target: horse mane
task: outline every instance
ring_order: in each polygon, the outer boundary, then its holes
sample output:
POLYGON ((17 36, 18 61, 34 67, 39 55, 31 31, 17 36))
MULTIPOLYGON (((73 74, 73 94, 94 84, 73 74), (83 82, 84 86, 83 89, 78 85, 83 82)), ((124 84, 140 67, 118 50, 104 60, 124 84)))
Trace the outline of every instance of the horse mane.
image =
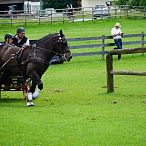
POLYGON ((51 39, 52 36, 59 35, 59 33, 54 33, 56 34, 49 34, 41 38, 36 42, 39 42, 45 40, 45 39, 50 37, 51 39))

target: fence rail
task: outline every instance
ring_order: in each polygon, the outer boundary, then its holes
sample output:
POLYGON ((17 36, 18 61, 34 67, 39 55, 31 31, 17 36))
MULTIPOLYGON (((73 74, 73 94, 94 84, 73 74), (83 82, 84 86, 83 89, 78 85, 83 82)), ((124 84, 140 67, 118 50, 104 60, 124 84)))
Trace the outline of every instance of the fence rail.
MULTIPOLYGON (((89 48, 90 51, 95 48, 96 48, 96 51, 92 52, 86 52, 82 51, 81 53, 73 53, 73 56, 79 56, 92 55, 96 55, 101 54, 102 56, 103 61, 104 59, 105 53, 106 55, 108 51, 109 50, 105 48, 108 47, 115 46, 115 43, 113 43, 113 39, 112 36, 103 36, 105 35, 98 37, 94 37, 78 38, 69 38, 68 40, 70 48, 70 49, 75 50, 80 49, 84 49, 89 48), (70 42, 80 42, 80 45, 70 45, 70 42), (96 43, 92 44, 88 44, 88 40, 89 41, 93 41, 93 39, 96 43), (104 43, 107 41, 105 40, 112 40, 112 42, 108 43, 104 43), (102 43, 97 43, 99 40, 102 43), (86 42, 87 44, 82 44, 84 41, 84 43, 86 42)), ((140 47, 144 47, 146 43, 146 42, 145 38, 146 34, 145 35, 143 31, 142 33, 138 34, 128 34, 123 36, 123 42, 123 46, 130 45, 140 45, 140 47), (134 41, 132 40, 133 41, 128 41, 128 42, 124 40, 124 38, 134 38, 133 37, 138 39, 134 41)))
MULTIPOLYGON (((81 56, 102 55, 102 60, 104 60, 105 56, 105 55, 112 49, 108 47, 114 47, 115 45, 115 43, 112 43, 114 42, 112 36, 106 36, 102 35, 104 36, 93 37, 77 38, 67 38, 69 46, 69 47, 71 50, 74 57, 81 56), (106 43, 105 44, 106 40, 111 40, 112 42, 106 43), (90 41, 94 41, 94 43, 92 42, 89 44, 89 40, 90 41), (73 45, 72 43, 79 44, 77 45, 73 45), (76 51, 80 51, 81 52, 76 52, 76 51), (99 43, 100 42, 102 43, 99 43)), ((128 34, 123 36, 123 44, 124 47, 128 45, 128 46, 133 45, 139 45, 139 47, 144 47, 146 43, 146 33, 145 35, 143 31, 142 33, 138 34, 128 34), (127 38, 134 38, 132 37, 137 38, 137 40, 125 41, 124 39, 127 38)), ((30 40, 30 44, 35 44, 37 40, 30 40)), ((122 52, 127 51, 127 49, 122 49, 122 52)), ((116 53, 116 50, 112 51, 114 52, 115 51, 116 53)))

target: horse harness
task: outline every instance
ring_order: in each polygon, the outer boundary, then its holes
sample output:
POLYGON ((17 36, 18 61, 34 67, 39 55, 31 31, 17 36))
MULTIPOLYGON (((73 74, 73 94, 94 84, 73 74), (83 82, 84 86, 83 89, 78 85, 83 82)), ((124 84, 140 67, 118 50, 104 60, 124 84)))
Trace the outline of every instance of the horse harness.
MULTIPOLYGON (((29 46, 33 49, 32 50, 29 54, 27 59, 23 61, 21 61, 21 59, 23 55, 24 50, 29 49, 31 48, 28 48, 28 46, 24 48, 20 48, 22 49, 17 53, 16 52, 16 56, 15 57, 19 65, 24 65, 30 62, 42 62, 44 64, 48 65, 49 63, 49 61, 45 59, 38 57, 35 51, 36 49, 34 48, 38 48, 32 45, 29 46)), ((48 50, 43 49, 46 51, 48 50)))
MULTIPOLYGON (((14 54, 11 54, 11 56, 0 68, 0 72, 4 67, 11 59, 15 59, 17 62, 19 67, 19 65, 25 65, 30 62, 41 62, 46 65, 49 65, 50 60, 49 62, 48 60, 38 57, 36 54, 35 49, 45 50, 46 51, 51 52, 60 57, 62 57, 65 55, 62 53, 58 53, 54 51, 45 49, 37 46, 35 43, 34 45, 30 45, 25 47, 19 48, 21 49, 14 54), (29 48, 29 47, 33 47, 32 48, 33 51, 29 53, 28 58, 24 61, 21 62, 21 59, 23 55, 24 51, 25 50, 29 48)), ((60 43, 66 43, 63 41, 65 41, 63 37, 63 40, 60 36, 59 39, 57 42, 60 43)))

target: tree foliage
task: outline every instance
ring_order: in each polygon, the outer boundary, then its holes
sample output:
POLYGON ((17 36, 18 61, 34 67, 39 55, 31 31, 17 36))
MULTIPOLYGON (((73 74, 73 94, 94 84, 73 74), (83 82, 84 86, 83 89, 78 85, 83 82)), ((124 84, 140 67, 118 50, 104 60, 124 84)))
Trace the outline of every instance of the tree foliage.
POLYGON ((146 8, 146 0, 118 0, 117 3, 119 5, 124 5, 137 6, 145 6, 146 8))
POLYGON ((146 0, 140 0, 140 6, 145 6, 146 8, 146 0))
POLYGON ((49 8, 62 9, 67 8, 65 7, 69 4, 72 4, 73 7, 76 7, 77 5, 77 1, 75 0, 42 0, 43 4, 43 8, 46 9, 44 8, 49 8))
POLYGON ((116 4, 121 5, 126 5, 127 4, 127 0, 118 0, 116 3, 116 4))

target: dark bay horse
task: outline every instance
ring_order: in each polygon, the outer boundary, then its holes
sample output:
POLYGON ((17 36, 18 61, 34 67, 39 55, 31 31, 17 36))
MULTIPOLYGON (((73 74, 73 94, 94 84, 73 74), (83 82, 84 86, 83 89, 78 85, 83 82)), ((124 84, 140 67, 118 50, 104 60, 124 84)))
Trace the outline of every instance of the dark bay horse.
POLYGON ((72 57, 71 52, 68 46, 67 41, 61 29, 59 33, 57 33, 48 35, 37 41, 36 44, 22 48, 6 45, 7 44, 0 45, 0 63, 1 69, 0 71, 2 71, 7 74, 9 74, 13 76, 18 75, 20 74, 24 76, 25 80, 31 79, 32 82, 30 87, 27 93, 27 106, 32 106, 34 105, 32 101, 38 97, 40 93, 40 92, 43 88, 43 83, 41 80, 42 75, 43 75, 49 66, 51 58, 55 55, 57 55, 61 58, 69 62, 72 57), (36 90, 36 86, 38 87, 36 90))

